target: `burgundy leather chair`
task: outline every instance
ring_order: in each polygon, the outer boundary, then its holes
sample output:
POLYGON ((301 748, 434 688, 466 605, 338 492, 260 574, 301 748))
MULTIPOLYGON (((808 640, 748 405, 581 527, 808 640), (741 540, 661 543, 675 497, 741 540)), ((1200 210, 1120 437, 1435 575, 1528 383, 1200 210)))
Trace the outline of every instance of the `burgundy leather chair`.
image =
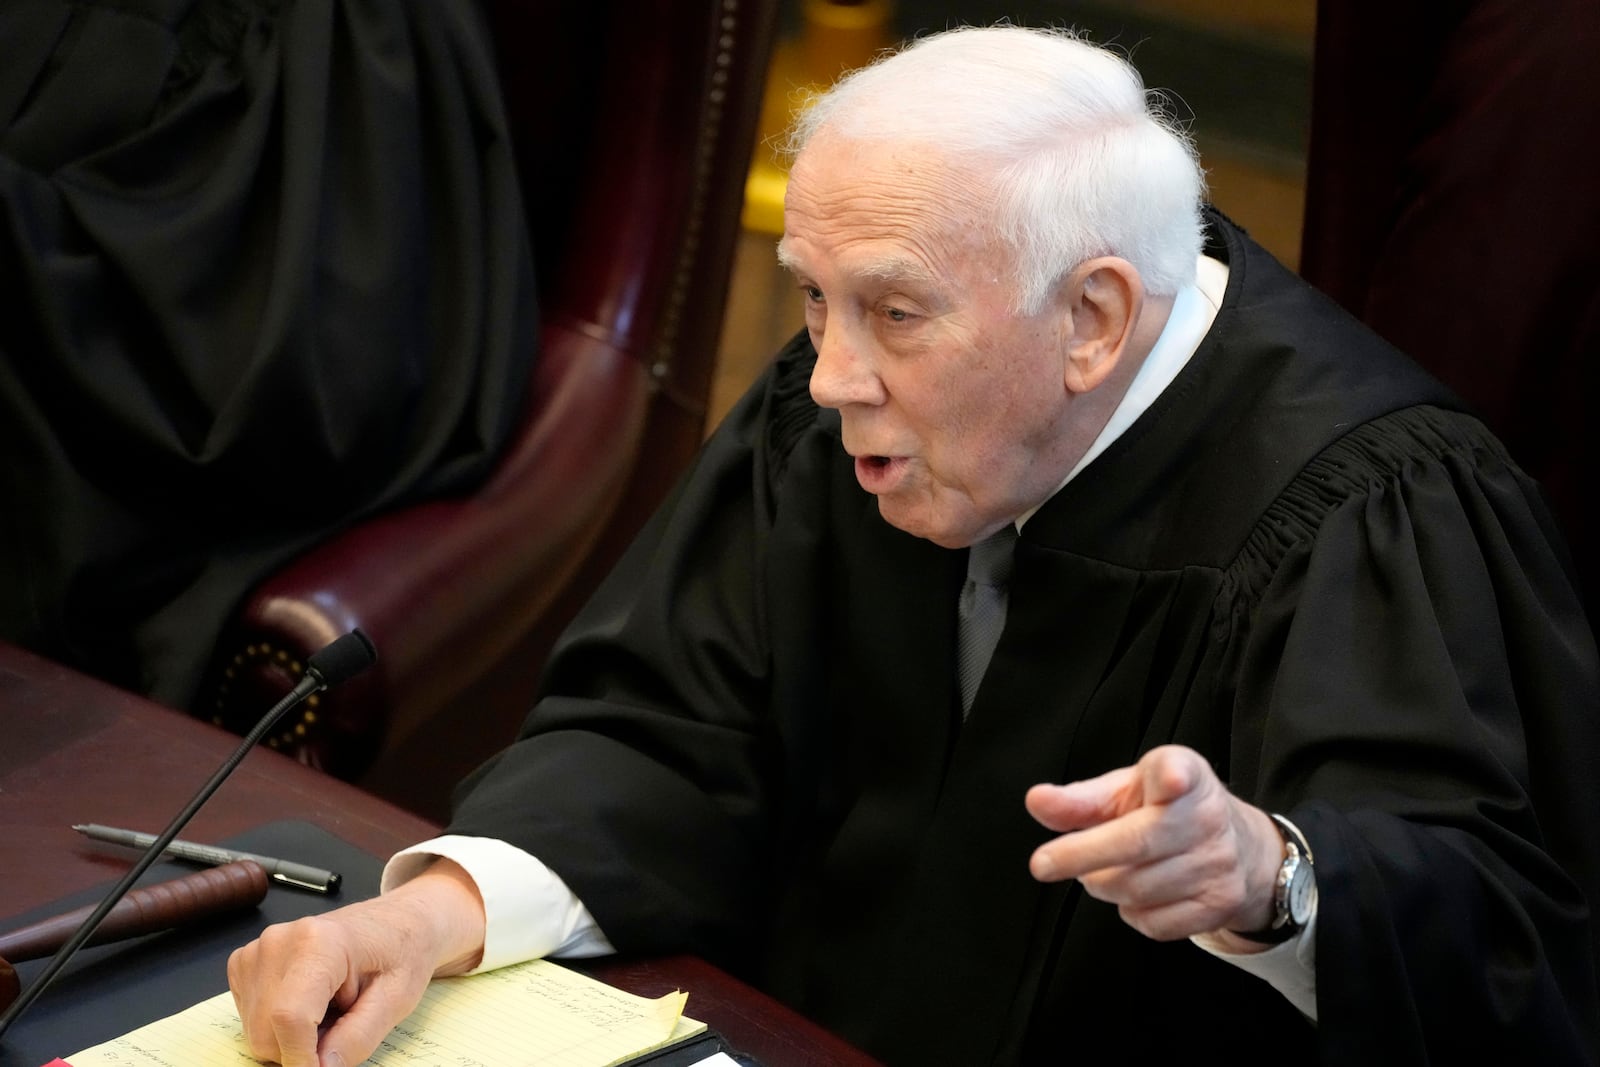
POLYGON ((378 664, 351 682, 313 698, 268 739, 269 744, 424 815, 442 819, 455 781, 510 739, 527 711, 548 646, 688 462, 701 441, 748 166, 775 24, 777 0, 631 0, 606 5, 483 0, 496 41, 540 278, 541 343, 524 421, 490 481, 469 496, 428 502, 368 520, 319 546, 258 585, 224 636, 200 714, 241 733, 293 685, 307 656, 339 634, 359 626, 378 648, 378 664))

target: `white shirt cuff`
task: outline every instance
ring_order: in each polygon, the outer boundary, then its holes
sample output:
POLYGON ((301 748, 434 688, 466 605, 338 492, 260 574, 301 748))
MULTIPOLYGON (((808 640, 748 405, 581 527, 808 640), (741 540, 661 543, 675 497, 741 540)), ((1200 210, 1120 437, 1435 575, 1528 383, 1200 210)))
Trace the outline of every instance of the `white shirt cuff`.
POLYGON ((610 954, 615 951, 590 913, 560 878, 537 858, 499 839, 446 835, 406 848, 389 859, 382 874, 380 893, 387 892, 420 874, 436 858, 447 858, 461 866, 474 881, 484 903, 486 925, 483 958, 472 974, 546 956, 576 958, 610 954))
POLYGON ((1205 933, 1191 937, 1191 941, 1205 951, 1238 967, 1270 984, 1310 1021, 1316 1023, 1315 927, 1317 919, 1314 914, 1297 935, 1264 951, 1251 953, 1234 953, 1222 948, 1218 940, 1205 933))

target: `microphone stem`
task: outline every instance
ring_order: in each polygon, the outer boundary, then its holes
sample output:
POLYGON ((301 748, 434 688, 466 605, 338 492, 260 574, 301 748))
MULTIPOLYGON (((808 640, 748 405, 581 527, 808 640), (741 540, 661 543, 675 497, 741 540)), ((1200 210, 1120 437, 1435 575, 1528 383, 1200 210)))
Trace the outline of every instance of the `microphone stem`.
POLYGON ((0 1037, 4 1034, 14 1020, 38 997, 75 953, 93 934, 108 914, 167 847, 204 803, 243 760, 257 743, 287 711, 326 685, 317 671, 307 671, 292 691, 283 698, 255 725, 228 759, 171 822, 134 865, 56 953, 34 982, 20 994, 0 1018, 0 1037))

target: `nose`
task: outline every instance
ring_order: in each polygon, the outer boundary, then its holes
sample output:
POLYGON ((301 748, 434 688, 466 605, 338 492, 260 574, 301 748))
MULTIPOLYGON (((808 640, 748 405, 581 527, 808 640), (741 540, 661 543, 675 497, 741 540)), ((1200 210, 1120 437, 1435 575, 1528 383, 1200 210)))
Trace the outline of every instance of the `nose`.
POLYGON ((810 394, 819 406, 838 409, 857 404, 874 405, 882 404, 886 398, 885 388, 875 369, 869 350, 857 343, 850 330, 837 320, 830 322, 820 338, 812 336, 818 355, 810 380, 810 394))

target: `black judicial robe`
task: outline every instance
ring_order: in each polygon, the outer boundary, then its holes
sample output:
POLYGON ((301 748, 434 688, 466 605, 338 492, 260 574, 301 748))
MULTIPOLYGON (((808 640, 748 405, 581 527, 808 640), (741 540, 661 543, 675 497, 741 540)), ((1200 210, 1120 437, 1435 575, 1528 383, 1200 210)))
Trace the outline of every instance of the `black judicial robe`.
POLYGON ((0 3, 0 636, 175 706, 189 705, 227 613, 258 578, 358 516, 477 483, 489 470, 521 411, 537 338, 533 263, 489 35, 475 4, 429 0, 116 0, 0 3))
POLYGON ((1588 1063, 1596 1043, 1595 928, 1589 910, 1600 883, 1596 653, 1537 488, 1448 393, 1216 216, 1209 251, 1232 267, 1224 307, 1190 364, 1136 424, 1025 524, 1019 543, 1006 627, 967 724, 960 725, 953 677, 955 608, 965 557, 892 529, 855 481, 834 415, 809 401, 810 344, 799 336, 711 439, 696 466, 563 639, 521 738, 464 785, 452 830, 506 838, 545 860, 576 890, 621 952, 697 951, 745 975, 889 1063, 1071 1062, 1112 1050, 1134 1062, 1284 1063, 1305 1052, 1321 1063, 1588 1063), (1168 741, 1198 748, 1240 796, 1295 819, 1314 849, 1321 901, 1316 937, 1319 1025, 1313 1028, 1271 987, 1190 944, 1146 940, 1074 884, 1039 886, 1026 871, 1030 851, 1049 836, 1022 808, 1028 785, 1096 776, 1168 741))

